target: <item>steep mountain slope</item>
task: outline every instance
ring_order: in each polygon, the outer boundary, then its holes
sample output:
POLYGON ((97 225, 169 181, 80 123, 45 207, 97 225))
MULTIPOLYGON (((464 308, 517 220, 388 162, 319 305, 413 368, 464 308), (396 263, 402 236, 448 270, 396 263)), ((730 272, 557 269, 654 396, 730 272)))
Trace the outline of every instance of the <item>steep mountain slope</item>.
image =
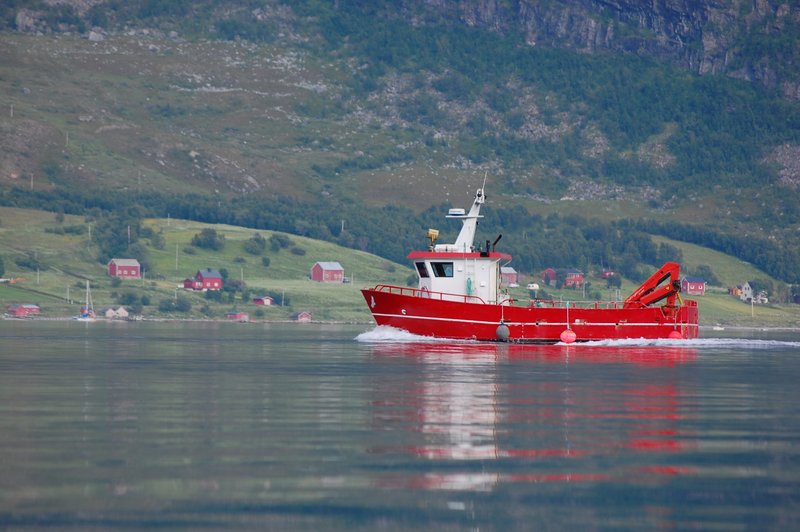
MULTIPOLYGON (((422 211, 441 202, 462 203, 487 173, 495 206, 516 213, 498 221, 504 232, 518 237, 554 224, 583 228, 592 223, 571 223, 570 213, 606 220, 650 218, 649 229, 721 247, 750 261, 762 256, 775 276, 792 282, 799 259, 779 256, 782 249, 797 249, 800 105, 785 98, 795 70, 778 68, 797 54, 790 46, 797 10, 762 1, 752 11, 743 3, 654 2, 646 9, 634 3, 562 2, 262 2, 96 2, 32 2, 4 7, 4 20, 19 31, 0 34, 0 90, 8 96, 8 112, 0 116, 0 184, 21 187, 4 202, 46 202, 50 209, 69 193, 96 196, 63 200, 61 209, 110 208, 115 204, 101 192, 134 194, 134 201, 154 215, 176 214, 174 196, 190 192, 206 198, 179 215, 291 230, 397 258, 418 229, 439 220, 422 211), (756 79, 719 66, 710 43, 728 39, 732 66, 755 34, 773 38, 775 54, 764 48, 777 94, 715 72, 756 79), (383 221, 392 205, 413 208, 397 239, 383 221), (708 75, 702 76, 648 58, 668 59, 708 75), (523 213, 566 215, 542 222, 523 213), (672 220, 685 224, 676 235, 672 220)), ((522 249, 524 264, 535 268, 556 254, 522 249)), ((592 253, 589 260, 621 260, 622 248, 592 253)), ((564 261, 582 261, 581 252, 566 250, 564 261)))

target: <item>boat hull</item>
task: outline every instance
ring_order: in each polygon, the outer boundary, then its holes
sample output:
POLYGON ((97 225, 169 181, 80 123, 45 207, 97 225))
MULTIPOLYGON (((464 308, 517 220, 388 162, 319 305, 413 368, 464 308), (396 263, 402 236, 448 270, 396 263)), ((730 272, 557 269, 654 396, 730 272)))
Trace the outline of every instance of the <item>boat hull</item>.
POLYGON ((681 306, 672 308, 660 306, 640 308, 626 308, 621 304, 568 304, 544 303, 540 306, 525 306, 490 304, 467 300, 449 300, 445 297, 435 298, 430 293, 385 286, 363 289, 362 293, 378 325, 390 326, 423 336, 484 341, 507 340, 513 342, 552 343, 560 341, 562 332, 569 329, 575 333, 575 341, 589 341, 632 338, 655 339, 678 338, 689 339, 698 337, 698 311, 695 301, 685 301, 681 306), (498 326, 502 323, 506 325, 508 335, 498 333, 498 326))

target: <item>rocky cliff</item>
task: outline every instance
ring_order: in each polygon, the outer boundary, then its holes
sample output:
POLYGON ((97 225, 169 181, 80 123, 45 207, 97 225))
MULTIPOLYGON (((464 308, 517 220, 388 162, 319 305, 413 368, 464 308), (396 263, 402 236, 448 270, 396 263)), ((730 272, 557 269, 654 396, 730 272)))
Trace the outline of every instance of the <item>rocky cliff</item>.
MULTIPOLYGON (((428 16, 448 16, 457 18, 466 24, 502 32, 513 31, 523 32, 529 44, 571 48, 591 53, 605 50, 646 55, 676 63, 698 74, 724 74, 754 82, 781 92, 785 97, 798 100, 800 96, 800 6, 783 0, 652 0, 647 2, 619 0, 517 0, 428 0, 424 5, 428 16)), ((419 1, 408 0, 405 4, 406 13, 418 12, 419 1)))
MULTIPOLYGON (((455 21, 500 32, 521 32, 529 45, 572 48, 589 53, 604 51, 641 54, 676 63, 698 74, 723 74, 750 81, 780 92, 786 98, 800 100, 800 10, 797 3, 785 0, 575 0, 403 0, 399 2, 385 2, 382 9, 390 16, 403 16, 418 24, 455 21)), ((24 32, 75 31, 90 32, 97 23, 113 24, 116 7, 114 0, 45 0, 26 8, 5 7, 4 17, 11 27, 24 32)), ((200 5, 205 9, 202 16, 223 17, 232 10, 250 9, 249 3, 232 0, 209 0, 193 3, 175 2, 182 5, 169 11, 180 16, 198 15, 200 5)), ((146 17, 149 11, 144 4, 139 8, 128 8, 146 17)), ((381 3, 368 3, 370 10, 381 3)))

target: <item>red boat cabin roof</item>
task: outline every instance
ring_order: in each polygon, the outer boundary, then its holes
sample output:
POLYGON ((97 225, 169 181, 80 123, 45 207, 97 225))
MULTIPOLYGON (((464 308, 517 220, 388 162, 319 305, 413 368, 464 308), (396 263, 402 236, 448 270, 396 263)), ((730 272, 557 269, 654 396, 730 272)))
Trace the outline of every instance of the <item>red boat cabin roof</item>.
POLYGON ((470 252, 466 253, 460 252, 446 252, 424 251, 413 251, 406 257, 412 260, 419 259, 451 259, 474 259, 485 258, 511 260, 512 256, 506 253, 494 252, 470 252))

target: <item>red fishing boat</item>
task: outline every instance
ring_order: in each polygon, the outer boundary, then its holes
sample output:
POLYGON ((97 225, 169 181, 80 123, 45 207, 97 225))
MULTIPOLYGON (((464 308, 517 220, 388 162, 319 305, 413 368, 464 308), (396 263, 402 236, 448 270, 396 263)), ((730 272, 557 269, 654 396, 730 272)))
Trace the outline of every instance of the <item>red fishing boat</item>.
POLYGON ((680 264, 671 262, 664 265, 623 301, 579 301, 569 302, 533 299, 523 305, 511 298, 501 279, 501 267, 513 260, 510 255, 495 250, 499 237, 492 245, 487 241, 484 249, 477 249, 473 245, 480 210, 486 199, 483 186, 477 190, 473 203, 468 213, 463 209, 450 209, 447 218, 463 220, 461 230, 454 244, 437 244, 438 230, 428 229, 430 244, 427 250, 413 252, 408 255, 418 276, 418 286, 414 288, 381 284, 361 291, 377 324, 394 327, 418 335, 442 338, 541 343, 588 341, 615 339, 689 339, 698 337, 698 310, 696 301, 680 299, 680 264))

